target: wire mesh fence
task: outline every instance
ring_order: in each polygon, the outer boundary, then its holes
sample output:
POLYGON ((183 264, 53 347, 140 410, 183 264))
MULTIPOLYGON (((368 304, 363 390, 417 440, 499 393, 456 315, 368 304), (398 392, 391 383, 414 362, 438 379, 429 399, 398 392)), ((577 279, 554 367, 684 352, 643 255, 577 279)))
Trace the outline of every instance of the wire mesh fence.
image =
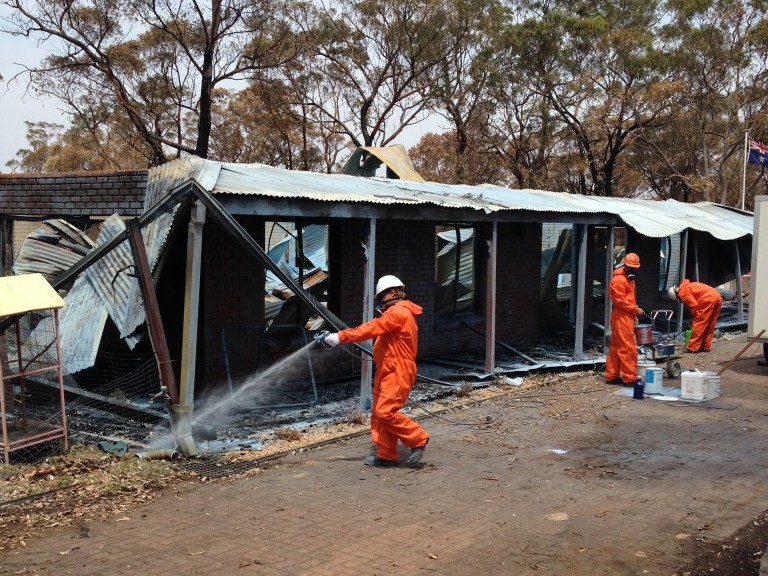
POLYGON ((3 417, 4 447, 8 449, 8 463, 34 461, 66 448, 69 442, 89 443, 110 438, 118 438, 139 443, 154 429, 168 420, 167 410, 162 396, 158 395, 160 388, 157 366, 151 354, 99 350, 92 361, 92 350, 59 346, 56 330, 57 321, 53 314, 36 312, 20 317, 0 335, 0 352, 3 376, 3 417), (67 366, 89 366, 72 372, 67 371, 67 366))
POLYGON ((4 463, 9 464, 12 455, 31 454, 50 449, 53 444, 63 451, 67 449, 67 435, 62 373, 60 359, 58 324, 58 311, 54 310, 47 316, 51 321, 41 325, 31 338, 32 327, 37 318, 29 313, 12 319, 0 343, 1 370, 0 413, 1 434, 0 443, 4 463))

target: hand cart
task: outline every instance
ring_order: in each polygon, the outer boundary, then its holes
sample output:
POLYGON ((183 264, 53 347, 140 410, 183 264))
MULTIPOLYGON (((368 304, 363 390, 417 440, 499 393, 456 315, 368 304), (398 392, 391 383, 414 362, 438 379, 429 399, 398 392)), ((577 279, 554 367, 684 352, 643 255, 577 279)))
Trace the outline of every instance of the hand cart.
POLYGON ((681 357, 675 354, 675 335, 671 329, 671 319, 673 315, 673 310, 652 310, 650 316, 652 323, 652 342, 643 346, 647 358, 657 363, 666 362, 666 369, 667 375, 671 378, 679 378, 681 371, 681 366, 676 360, 681 357), (662 333, 657 330, 657 321, 660 317, 666 321, 666 332, 662 333))

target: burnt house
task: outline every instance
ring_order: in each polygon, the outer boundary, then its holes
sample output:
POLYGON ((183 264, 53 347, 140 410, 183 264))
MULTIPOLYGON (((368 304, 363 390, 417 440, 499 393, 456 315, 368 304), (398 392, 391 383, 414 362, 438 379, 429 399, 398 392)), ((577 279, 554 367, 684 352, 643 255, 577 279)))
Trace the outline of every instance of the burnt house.
MULTIPOLYGON (((147 172, 30 176, 0 176, 0 246, 6 275, 10 272, 14 221, 31 218, 102 219, 114 212, 121 221, 85 257, 52 282, 57 287, 89 273, 93 291, 84 301, 105 303, 104 325, 133 347, 152 339, 137 275, 124 272, 136 258, 127 244, 132 230, 140 229, 156 299, 156 322, 162 325, 176 388, 174 403, 190 412, 196 392, 229 385, 233 359, 253 355, 255 338, 263 339, 273 316, 269 313, 270 278, 277 279, 291 297, 292 308, 284 307, 281 325, 306 329, 309 316, 322 318, 313 328, 333 330, 358 324, 372 315, 373 284, 379 275, 395 274, 406 283, 408 297, 425 307, 420 322, 420 359, 427 363, 468 356, 478 359, 478 372, 488 375, 506 368, 497 364, 498 352, 519 352, 520 368, 534 369, 543 362, 519 350, 519 343, 566 335, 568 362, 594 365, 602 361, 603 330, 610 312, 604 289, 623 251, 637 251, 642 261, 637 300, 644 309, 669 308, 665 289, 685 276, 718 285, 748 272, 751 248, 752 214, 719 205, 573 196, 559 193, 485 186, 448 185, 395 178, 369 178, 288 171, 263 165, 230 164, 185 157, 147 172), (270 257, 269 232, 275 222, 291 223, 293 252, 288 263, 270 257), (302 232, 312 226, 323 231, 326 260, 318 264, 307 257, 302 232), (238 327, 250 327, 254 338, 225 338, 238 327), (545 259, 548 226, 561 229, 545 259), (600 346, 584 343, 597 330, 600 346), (97 261, 115 259, 97 271, 97 261), (313 281, 320 267, 322 280, 313 281)), ((312 376, 370 379, 370 365, 342 357, 333 365, 319 368, 312 376)), ((737 318, 743 319, 739 290, 737 318)), ((682 322, 682 309, 678 306, 676 322, 682 322)))

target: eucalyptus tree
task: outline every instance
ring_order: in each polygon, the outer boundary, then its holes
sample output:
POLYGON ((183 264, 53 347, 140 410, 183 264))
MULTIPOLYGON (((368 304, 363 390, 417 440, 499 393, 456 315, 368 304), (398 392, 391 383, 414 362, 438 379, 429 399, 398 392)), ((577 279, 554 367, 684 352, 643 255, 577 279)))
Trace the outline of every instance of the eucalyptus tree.
MULTIPOLYGON (((766 116, 768 109, 768 21, 768 3, 762 0, 675 0, 668 3, 669 18, 660 35, 666 44, 669 61, 680 86, 675 105, 667 109, 665 122, 659 129, 645 132, 636 140, 636 164, 657 196, 688 201, 712 201, 733 205, 738 205, 744 164, 745 128, 757 139, 768 139, 766 116)), ((756 171, 750 168, 747 175, 754 175, 756 171)))
MULTIPOLYGON (((422 154, 429 150, 437 151, 435 145, 438 141, 448 144, 457 158, 449 162, 443 154, 442 173, 448 165, 456 172, 452 175, 442 174, 442 178, 450 182, 474 184, 489 181, 483 178, 483 172, 476 169, 479 165, 486 165, 491 162, 499 163, 497 152, 487 141, 487 135, 489 100, 488 87, 498 62, 494 39, 507 17, 506 7, 498 0, 446 0, 446 15, 444 23, 444 33, 439 40, 444 42, 444 57, 429 72, 432 101, 430 105, 433 111, 446 119, 451 127, 451 139, 442 138, 423 143, 418 152, 422 154), (486 161, 482 156, 490 156, 486 161)), ((485 174, 485 178, 499 177, 495 169, 485 174)))
POLYGON ((106 102, 122 115, 143 141, 147 165, 157 165, 183 153, 208 158, 214 89, 242 78, 245 73, 272 69, 285 65, 300 54, 304 43, 289 22, 298 20, 306 4, 289 0, 213 0, 211 4, 190 0, 1 0, 11 11, 4 30, 13 34, 36 37, 51 50, 51 55, 27 70, 34 90, 60 98, 75 116, 106 102))
POLYGON ((507 31, 509 68, 516 70, 531 91, 542 97, 557 119, 558 126, 551 128, 556 137, 549 158, 550 165, 556 165, 565 178, 564 188, 577 193, 609 196, 632 193, 621 189, 620 157, 638 130, 653 126, 672 93, 672 87, 663 73, 665 60, 655 44, 655 34, 660 24, 660 10, 656 0, 628 0, 618 3, 613 0, 582 1, 562 0, 533 0, 523 4, 524 10, 507 31))
POLYGON ((516 188, 534 188, 558 190, 566 190, 564 183, 556 178, 552 165, 554 152, 558 147, 562 124, 543 93, 532 88, 535 84, 530 77, 531 71, 526 72, 520 68, 519 63, 521 45, 517 36, 520 28, 514 23, 524 17, 524 11, 511 12, 491 38, 491 49, 494 55, 493 64, 486 88, 488 119, 484 126, 483 140, 486 148, 494 152, 498 162, 503 163, 511 176, 509 185, 516 188))
POLYGON ((415 146, 409 149, 409 154, 415 168, 425 180, 451 184, 464 184, 475 185, 488 183, 503 186, 509 185, 511 176, 505 162, 500 161, 498 155, 483 148, 487 136, 482 133, 482 125, 476 125, 471 119, 464 129, 468 145, 461 153, 457 153, 457 134, 455 130, 449 130, 439 134, 431 133, 424 134, 415 146))
POLYGON ((30 173, 123 170, 140 168, 144 165, 143 144, 136 133, 126 126, 121 127, 110 121, 91 118, 89 123, 82 121, 83 116, 76 116, 72 124, 67 127, 61 124, 48 122, 25 122, 28 147, 18 150, 14 159, 5 163, 13 171, 30 173))
POLYGON ((212 129, 210 143, 210 156, 219 160, 240 163, 261 163, 291 169, 310 171, 320 171, 324 169, 323 155, 320 146, 320 136, 314 125, 294 107, 285 85, 279 82, 261 81, 249 83, 245 89, 234 91, 219 89, 214 94, 212 113, 212 129))
POLYGON ((405 128, 424 118, 432 90, 430 71, 444 59, 450 46, 444 39, 450 5, 442 0, 341 0, 316 2, 315 19, 304 21, 305 35, 312 38, 313 51, 293 66, 285 68, 286 78, 292 85, 297 103, 323 131, 341 135, 353 146, 384 146, 396 140, 405 128))

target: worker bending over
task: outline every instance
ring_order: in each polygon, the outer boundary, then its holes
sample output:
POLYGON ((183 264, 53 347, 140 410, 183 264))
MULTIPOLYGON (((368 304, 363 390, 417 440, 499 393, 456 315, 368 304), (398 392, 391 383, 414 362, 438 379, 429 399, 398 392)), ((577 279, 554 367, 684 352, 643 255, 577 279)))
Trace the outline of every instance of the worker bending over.
POLYGON ((679 286, 674 286, 668 290, 669 297, 682 302, 690 308, 692 316, 692 330, 690 338, 686 346, 686 351, 692 353, 707 352, 711 350, 714 331, 722 306, 722 297, 714 288, 704 283, 694 282, 684 279, 679 286))

